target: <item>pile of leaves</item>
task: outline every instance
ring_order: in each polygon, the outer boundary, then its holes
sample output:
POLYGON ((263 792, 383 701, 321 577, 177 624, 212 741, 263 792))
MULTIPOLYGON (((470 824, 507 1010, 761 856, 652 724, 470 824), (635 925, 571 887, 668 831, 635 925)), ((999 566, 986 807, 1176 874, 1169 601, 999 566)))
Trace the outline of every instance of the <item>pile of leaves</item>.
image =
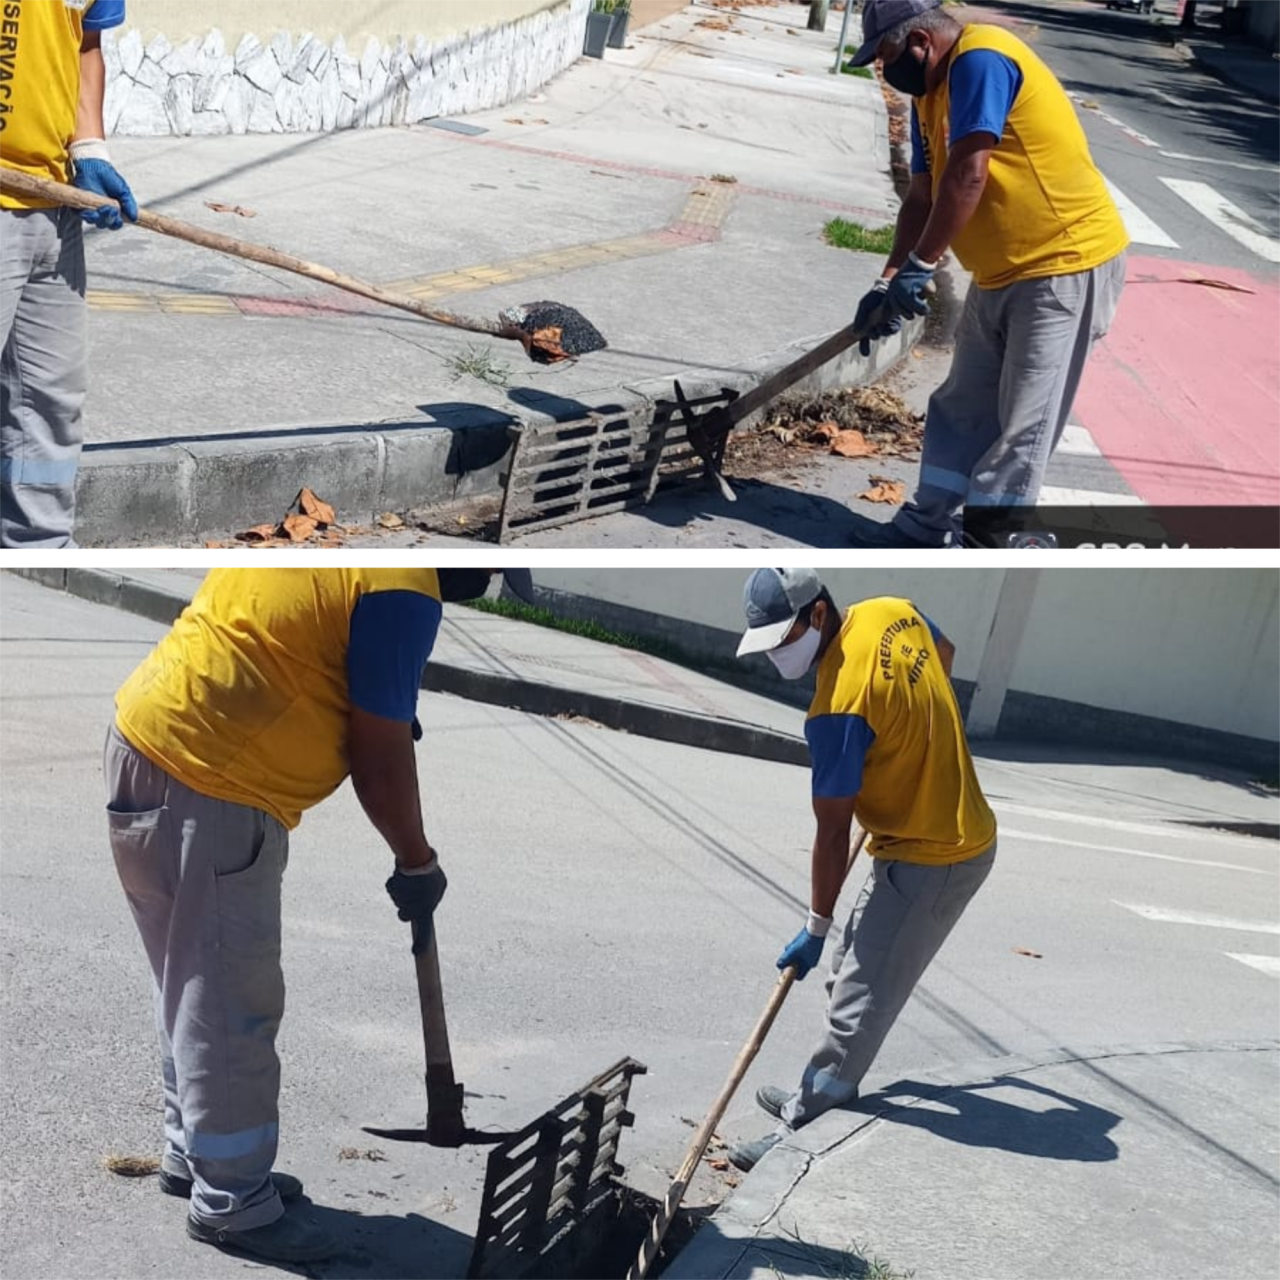
POLYGON ((800 393, 780 397, 769 410, 760 431, 769 433, 784 445, 846 457, 916 457, 923 434, 923 417, 912 412, 900 397, 878 385, 812 395, 800 393))

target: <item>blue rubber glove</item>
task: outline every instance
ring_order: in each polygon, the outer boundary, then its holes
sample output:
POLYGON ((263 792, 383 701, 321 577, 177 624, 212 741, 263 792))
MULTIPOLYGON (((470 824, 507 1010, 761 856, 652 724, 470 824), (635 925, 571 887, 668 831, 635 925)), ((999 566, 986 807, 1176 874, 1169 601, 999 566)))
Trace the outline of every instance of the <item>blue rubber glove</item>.
POLYGON ((819 937, 809 933, 807 928, 801 930, 796 936, 784 949, 777 962, 777 969, 782 970, 794 966, 796 970, 796 980, 801 981, 819 962, 825 943, 825 937, 819 937))
POLYGON ((889 282, 882 278, 860 300, 854 321, 855 325, 867 331, 859 342, 859 352, 865 358, 869 357, 873 342, 900 332, 901 321, 897 316, 886 316, 885 305, 889 282))
POLYGON ((912 253, 890 282, 885 298, 886 316, 909 318, 913 316, 926 316, 931 312, 926 296, 930 290, 937 264, 924 264, 912 253))
POLYGON ((73 184, 78 189, 118 201, 120 210, 108 206, 95 210, 83 210, 80 215, 86 223, 104 229, 119 229, 123 226, 121 212, 132 221, 137 222, 138 206, 129 186, 110 161, 105 144, 102 140, 88 139, 71 143, 71 153, 74 171, 73 184))
POLYGON ((416 955, 427 949, 432 936, 434 912, 447 889, 447 879, 437 863, 435 870, 425 874, 408 874, 398 869, 386 883, 386 889, 396 908, 400 920, 417 924, 413 950, 416 955))

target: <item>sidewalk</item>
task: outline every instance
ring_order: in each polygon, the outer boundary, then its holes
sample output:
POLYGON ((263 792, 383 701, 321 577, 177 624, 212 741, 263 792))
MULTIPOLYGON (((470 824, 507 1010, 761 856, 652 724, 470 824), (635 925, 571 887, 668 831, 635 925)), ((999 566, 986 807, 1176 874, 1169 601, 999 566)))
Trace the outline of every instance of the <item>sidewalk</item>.
MULTIPOLYGON (((581 419, 598 410, 647 422, 678 376, 690 396, 744 388, 849 321, 854 301, 878 273, 881 257, 828 247, 821 229, 835 215, 880 228, 896 217, 884 103, 875 80, 830 74, 840 14, 822 35, 804 30, 802 5, 777 3, 732 10, 700 3, 641 29, 605 60, 584 59, 531 99, 455 121, 312 136, 116 138, 113 153, 145 207, 378 282, 441 308, 492 319, 504 307, 549 296, 579 308, 608 337, 610 349, 553 369, 530 364, 516 345, 430 324, 320 284, 135 229, 89 235, 91 373, 77 538, 85 545, 175 544, 276 519, 304 484, 335 506, 343 523, 365 523, 376 514, 498 494, 515 427, 581 419), (253 217, 211 211, 206 201, 249 210, 253 217)), ((811 385, 849 385, 875 376, 909 349, 915 329, 862 360, 856 353, 828 364, 811 385)))
MULTIPOLYGON (((482 612, 451 607, 424 676, 424 689, 542 715, 594 721, 606 727, 682 745, 807 766, 809 759, 799 710, 649 654, 482 612)), ((15 575, 167 624, 181 612, 205 575, 203 570, 16 569, 15 575)))
MULTIPOLYGON (((1216 26, 1201 22, 1194 32, 1185 32, 1172 23, 1161 24, 1161 34, 1173 43, 1177 50, 1193 60, 1204 70, 1227 83, 1265 101, 1280 104, 1280 58, 1269 51, 1238 37, 1224 38, 1216 26)), ((1206 20, 1216 15, 1205 13, 1206 20)))

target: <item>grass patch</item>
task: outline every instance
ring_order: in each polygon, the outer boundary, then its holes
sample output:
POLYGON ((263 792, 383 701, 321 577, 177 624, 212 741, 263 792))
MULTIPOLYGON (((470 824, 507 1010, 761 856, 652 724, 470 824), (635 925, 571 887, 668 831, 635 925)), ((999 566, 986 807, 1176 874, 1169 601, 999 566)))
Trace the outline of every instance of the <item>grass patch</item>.
POLYGON ((468 375, 495 387, 506 388, 511 381, 512 371, 509 365, 495 358, 487 348, 480 344, 473 344, 447 361, 455 381, 468 375))
POLYGON ((726 184, 735 184, 739 181, 736 176, 722 173, 715 173, 709 176, 711 182, 726 184))
POLYGON ((863 66, 857 67, 850 66, 846 64, 842 64, 841 69, 842 74, 846 74, 868 79, 874 79, 874 72, 868 67, 863 66))
POLYGON ((824 228, 824 237, 828 243, 838 248, 886 255, 891 251, 895 236, 895 228, 891 226, 871 229, 845 219, 837 217, 829 221, 824 228))
MULTIPOLYGON (((807 1256, 805 1260, 828 1280, 912 1280, 915 1271, 901 1271, 857 1241, 851 1241, 845 1250, 824 1249, 810 1244, 794 1229, 782 1233, 790 1236, 807 1256)), ((770 1263, 775 1276, 782 1277, 777 1267, 770 1263)))

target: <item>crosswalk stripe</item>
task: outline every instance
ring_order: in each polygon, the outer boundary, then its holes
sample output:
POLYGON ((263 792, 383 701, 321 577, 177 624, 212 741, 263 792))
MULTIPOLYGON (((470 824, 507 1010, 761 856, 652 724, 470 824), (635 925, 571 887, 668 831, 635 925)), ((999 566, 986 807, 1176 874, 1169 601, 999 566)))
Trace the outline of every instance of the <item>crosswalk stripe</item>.
POLYGON ((1054 453, 1075 456, 1083 456, 1102 457, 1102 452, 1089 431, 1083 427, 1068 423, 1054 453))
POLYGON ((1125 847, 1052 837, 1009 828, 1001 824, 999 838, 1089 850, 1099 852, 1124 855, 1147 859, 1160 860, 1209 868, 1233 870, 1253 874, 1268 875, 1266 870, 1233 863, 1152 852, 1125 847))
POLYGON ((1131 240, 1136 243, 1157 247, 1178 248, 1179 244, 1145 213, 1108 178, 1104 178, 1131 240))
POLYGON ((1280 172, 1280 166, 1273 164, 1261 164, 1237 161, 1220 157, 1198 156, 1182 153, 1171 152, 1162 150, 1159 154, 1165 158, 1187 161, 1200 165, 1204 164, 1231 167, 1250 171, 1273 172, 1280 172))
POLYGON ((1256 955, 1241 953, 1224 953, 1228 957, 1273 976, 1280 977, 1280 957, 1256 955))
POLYGON ((1210 221, 1220 230, 1268 261, 1280 264, 1280 241, 1268 234, 1264 228, 1246 213, 1207 184, 1190 180, 1162 177, 1160 181, 1210 221))
POLYGON ((1144 501, 1138 496, 1133 494, 1050 486, 1042 486, 1040 490, 1037 505, 1042 506, 1084 507, 1097 506, 1142 506, 1144 501))
POLYGON ((1254 932, 1280 935, 1280 923, 1254 920, 1240 920, 1207 913, 1180 911, 1145 905, 1131 904, 1112 900, 1114 904, 1145 918, 1155 921, 1186 924, 1246 932, 1254 932))

